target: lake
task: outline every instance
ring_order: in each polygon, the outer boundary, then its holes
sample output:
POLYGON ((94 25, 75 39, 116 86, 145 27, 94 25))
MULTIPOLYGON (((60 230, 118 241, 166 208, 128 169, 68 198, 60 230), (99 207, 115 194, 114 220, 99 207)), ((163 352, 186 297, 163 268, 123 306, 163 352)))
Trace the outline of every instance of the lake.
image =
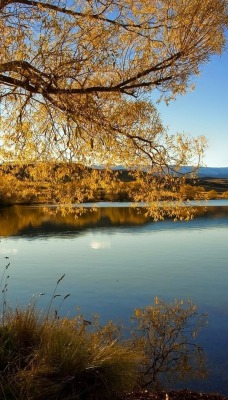
POLYGON ((119 322, 129 321, 134 308, 153 303, 155 295, 168 302, 177 299, 190 299, 199 306, 199 312, 208 312, 208 326, 202 329, 199 340, 207 354, 210 374, 206 382, 190 382, 181 386, 195 390, 219 392, 228 396, 228 200, 220 200, 207 202, 207 211, 202 205, 198 210, 197 216, 190 222, 174 222, 170 220, 154 222, 126 203, 99 203, 96 211, 89 211, 76 219, 71 215, 54 217, 43 212, 41 206, 16 206, 0 208, 0 277, 6 262, 10 261, 9 272, 10 277, 8 296, 10 303, 23 306, 29 302, 33 294, 46 293, 39 301, 40 307, 44 308, 49 299, 57 281, 62 275, 66 274, 57 292, 63 295, 72 294, 62 305, 62 313, 72 316, 80 311, 89 320, 92 313, 98 313, 102 322, 112 319, 119 322))

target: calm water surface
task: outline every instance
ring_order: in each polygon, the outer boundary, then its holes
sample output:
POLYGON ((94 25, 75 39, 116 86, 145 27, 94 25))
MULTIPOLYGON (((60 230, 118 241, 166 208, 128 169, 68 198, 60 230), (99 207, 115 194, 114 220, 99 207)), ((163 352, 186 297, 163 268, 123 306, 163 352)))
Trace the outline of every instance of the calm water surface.
POLYGON ((46 292, 46 296, 41 298, 39 306, 44 307, 59 277, 66 274, 58 293, 63 295, 72 294, 62 306, 62 312, 71 316, 75 314, 78 306, 87 319, 94 313, 99 313, 103 322, 112 319, 119 321, 129 320, 134 308, 152 303, 155 295, 167 301, 190 298, 199 305, 200 311, 208 313, 208 326, 203 329, 199 339, 208 356, 208 362, 211 372, 207 381, 202 383, 192 382, 183 386, 198 390, 219 392, 228 395, 228 240, 228 201, 213 201, 208 203, 208 211, 201 207, 196 218, 189 222, 173 222, 168 220, 156 223, 124 204, 100 204, 97 212, 89 211, 77 219, 70 215, 63 217, 52 217, 42 212, 42 208, 37 206, 17 206, 0 208, 0 267, 3 271, 5 261, 4 257, 9 257, 10 264, 9 298, 11 303, 27 304, 34 293, 46 292))

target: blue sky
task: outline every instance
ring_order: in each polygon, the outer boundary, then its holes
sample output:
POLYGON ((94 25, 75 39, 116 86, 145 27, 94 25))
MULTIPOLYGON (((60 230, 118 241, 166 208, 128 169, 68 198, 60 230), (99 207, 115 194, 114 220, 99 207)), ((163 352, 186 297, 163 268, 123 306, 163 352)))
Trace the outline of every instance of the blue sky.
POLYGON ((195 136, 204 135, 208 141, 208 146, 204 159, 204 164, 209 167, 228 167, 228 48, 221 56, 215 56, 206 64, 201 67, 201 74, 193 80, 196 85, 195 90, 186 94, 185 96, 178 96, 178 98, 167 106, 165 104, 161 104, 157 107, 160 113, 164 125, 169 127, 170 133, 181 132, 185 132, 195 136))

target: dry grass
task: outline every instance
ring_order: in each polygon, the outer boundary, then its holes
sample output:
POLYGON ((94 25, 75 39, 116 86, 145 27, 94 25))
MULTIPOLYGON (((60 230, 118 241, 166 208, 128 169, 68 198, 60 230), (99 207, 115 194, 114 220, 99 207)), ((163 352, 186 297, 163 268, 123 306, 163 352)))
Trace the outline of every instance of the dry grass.
POLYGON ((102 331, 88 332, 85 326, 76 319, 48 319, 39 314, 33 309, 28 308, 24 311, 17 311, 8 315, 0 329, 0 366, 1 374, 0 387, 1 399, 45 400, 52 399, 64 399, 68 400, 83 399, 114 399, 118 394, 133 388, 137 379, 137 367, 140 361, 138 353, 112 339, 108 340, 102 331))

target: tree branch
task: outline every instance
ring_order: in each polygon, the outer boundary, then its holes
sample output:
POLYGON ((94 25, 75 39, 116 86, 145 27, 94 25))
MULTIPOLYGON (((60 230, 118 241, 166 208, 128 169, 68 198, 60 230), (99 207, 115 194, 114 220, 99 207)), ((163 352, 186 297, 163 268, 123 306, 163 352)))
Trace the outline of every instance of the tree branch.
POLYGON ((141 78, 146 76, 152 72, 156 72, 161 70, 166 69, 172 65, 174 61, 175 61, 178 59, 182 56, 182 52, 178 52, 154 66, 151 67, 135 75, 127 80, 124 81, 115 87, 120 87, 128 85, 128 84, 141 78))
MULTIPOLYGON (((1 9, 8 5, 17 3, 18 4, 22 4, 35 7, 40 7, 58 12, 75 17, 82 17, 84 18, 100 20, 104 22, 107 22, 116 26, 118 26, 127 30, 129 30, 129 28, 135 28, 142 29, 144 24, 145 23, 136 24, 125 24, 109 18, 105 17, 100 14, 94 14, 78 12, 70 9, 58 6, 51 4, 45 3, 41 1, 25 0, 2 0, 0 9, 1 9)), ((154 28, 158 28, 163 27, 160 25, 155 27, 151 27, 151 29, 154 28)), ((148 24, 147 20, 146 24, 148 24)))

